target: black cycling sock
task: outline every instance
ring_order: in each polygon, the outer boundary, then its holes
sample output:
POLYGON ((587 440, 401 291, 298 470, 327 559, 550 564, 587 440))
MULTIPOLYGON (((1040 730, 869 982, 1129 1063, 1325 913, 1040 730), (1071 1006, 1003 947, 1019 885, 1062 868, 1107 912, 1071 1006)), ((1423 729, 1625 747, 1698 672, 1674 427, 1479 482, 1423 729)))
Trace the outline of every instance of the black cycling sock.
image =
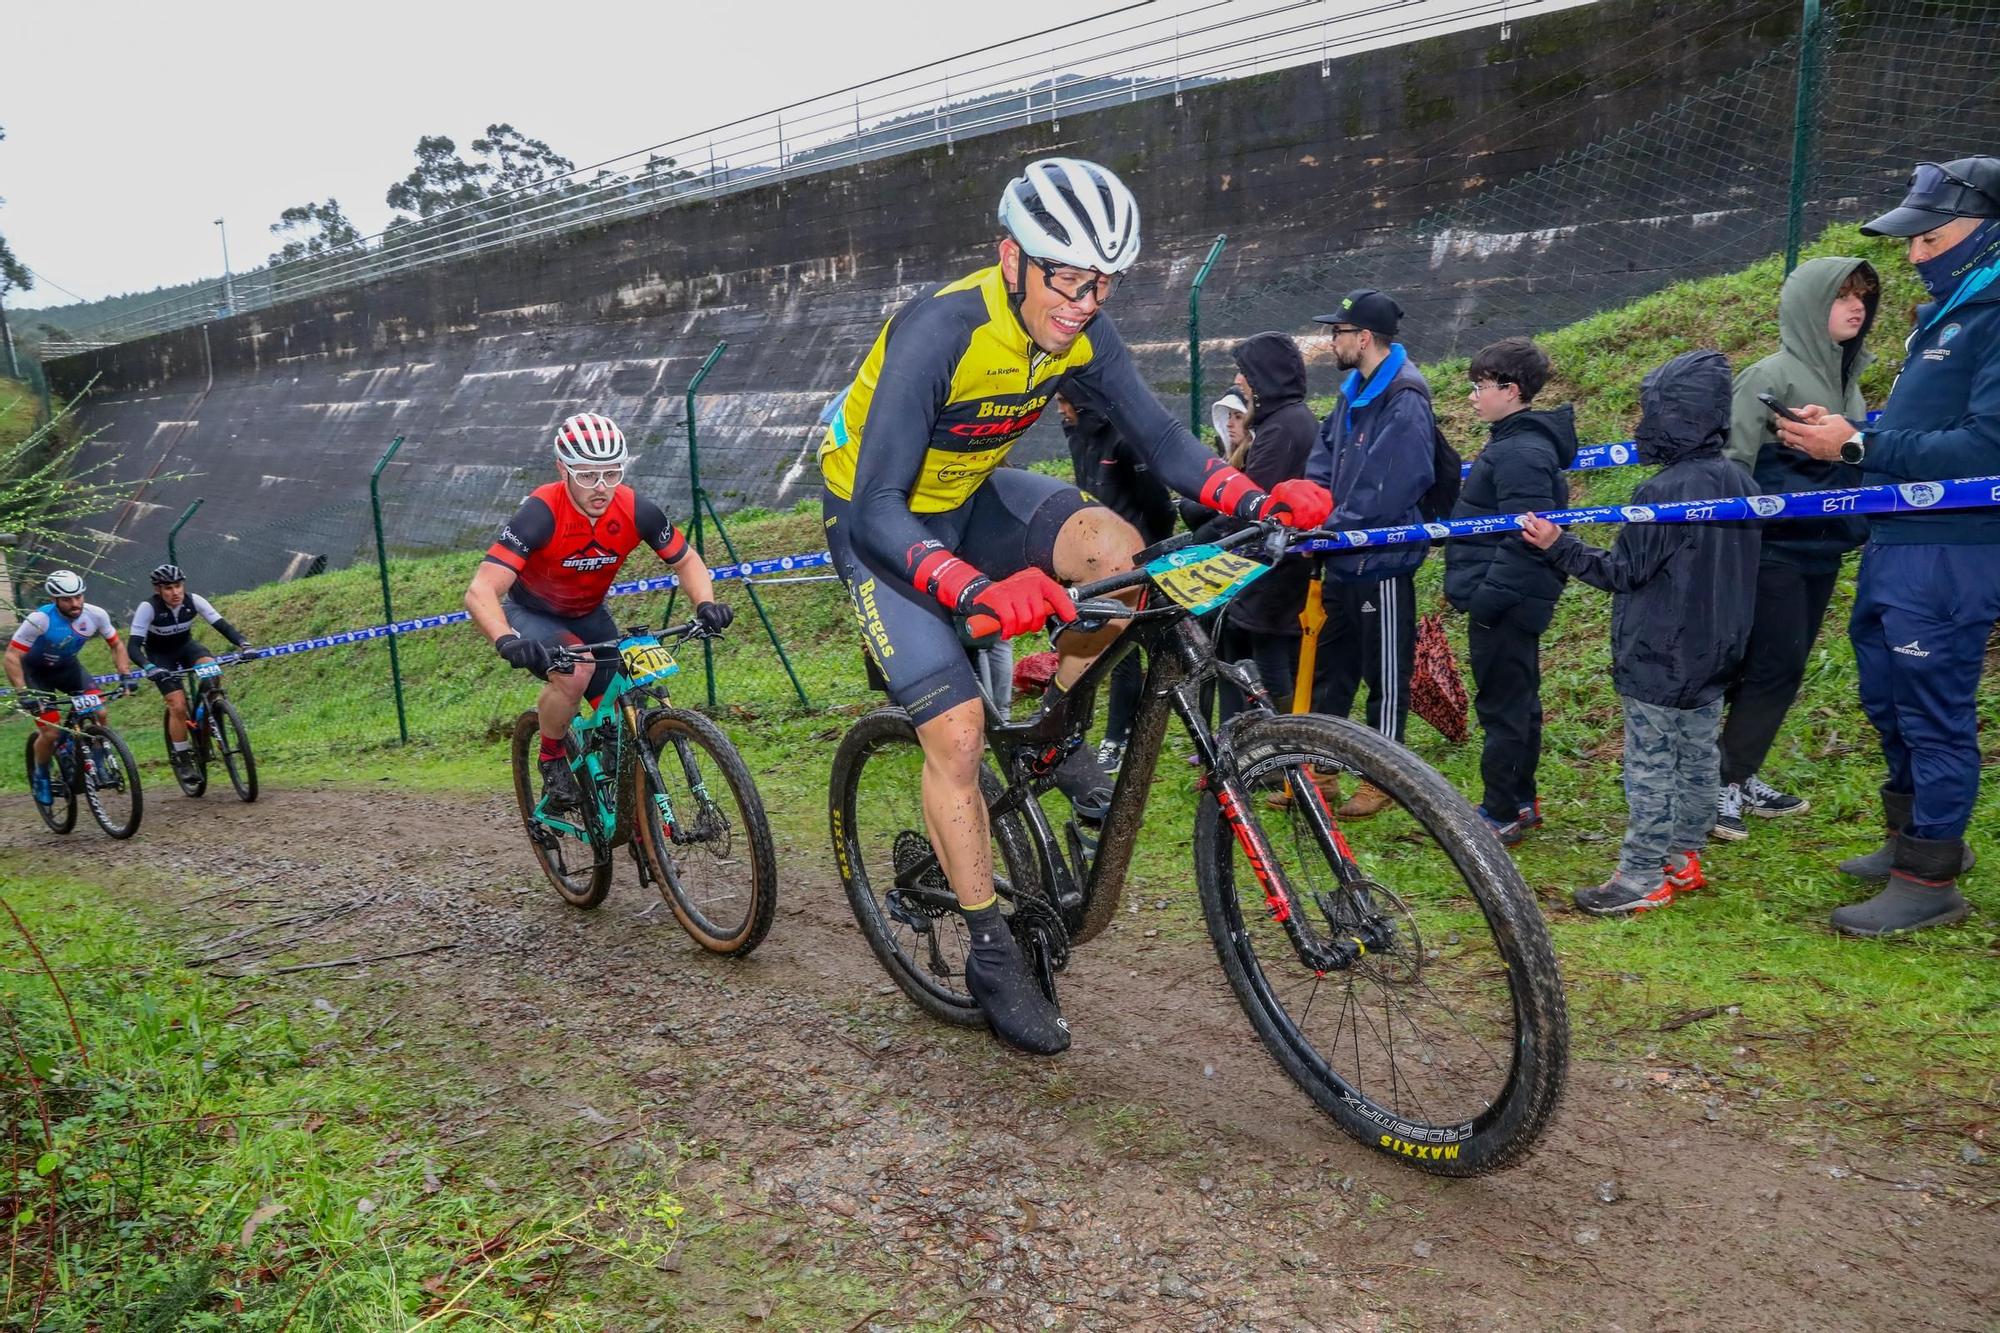
POLYGON ((996 896, 980 909, 961 909, 971 936, 971 950, 973 955, 988 963, 1013 963, 1019 956, 1018 945, 1000 910, 999 902, 996 896))

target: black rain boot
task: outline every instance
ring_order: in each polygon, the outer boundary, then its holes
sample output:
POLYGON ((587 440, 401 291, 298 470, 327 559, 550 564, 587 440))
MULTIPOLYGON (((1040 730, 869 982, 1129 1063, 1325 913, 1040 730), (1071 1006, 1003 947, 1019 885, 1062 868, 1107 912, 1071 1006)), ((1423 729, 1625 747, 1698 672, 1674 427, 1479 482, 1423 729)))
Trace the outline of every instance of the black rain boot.
MULTIPOLYGON (((1869 882, 1881 883, 1887 881, 1894 867, 1897 838, 1910 819, 1914 798, 1912 794, 1893 791, 1885 786, 1881 790, 1886 832, 1883 844, 1874 852, 1849 858, 1838 865, 1841 873, 1869 882)), ((1976 859, 1968 845, 1964 850, 1957 873, 1963 874, 1973 868, 1976 859)))
POLYGON ((1865 902, 1836 909, 1830 916, 1834 928, 1844 934, 1875 937, 1955 924, 1970 914, 1970 906, 1958 891, 1955 881, 1966 850, 1962 839, 1929 840, 1902 833, 1896 837, 1893 869, 1883 890, 1865 902))

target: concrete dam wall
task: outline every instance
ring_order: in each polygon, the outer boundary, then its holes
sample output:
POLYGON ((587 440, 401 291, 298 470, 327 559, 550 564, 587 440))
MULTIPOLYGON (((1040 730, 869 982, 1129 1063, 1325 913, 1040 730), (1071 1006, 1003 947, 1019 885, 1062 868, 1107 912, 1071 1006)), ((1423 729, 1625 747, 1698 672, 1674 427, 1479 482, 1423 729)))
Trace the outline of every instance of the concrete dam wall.
MULTIPOLYGON (((545 443, 553 423, 584 406, 612 414, 639 448, 634 482, 682 515, 688 506, 684 389, 718 340, 730 344, 699 397, 702 480, 721 508, 817 495, 809 426, 897 305, 929 284, 974 269, 991 254, 993 203, 1004 180, 1037 154, 1097 157, 1125 175, 1145 209, 1146 257, 1115 299, 1115 316, 1165 396, 1185 409, 1187 287, 1214 234, 1232 238, 1204 297, 1209 387, 1226 382, 1229 339, 1262 327, 1304 328, 1330 290, 1373 283, 1395 290, 1409 312, 1406 341, 1423 357, 1537 326, 1537 288, 1556 275, 1594 309, 1660 285, 1661 274, 1588 240, 1591 228, 1692 231, 1711 237, 1718 266, 1770 249, 1767 212, 1688 197, 1650 176, 1544 235, 1420 231, 1420 221, 1468 209, 1673 109, 1767 54, 1790 35, 1793 5, 1607 3, 1391 49, 1145 100, 842 170, 788 177, 756 190, 496 251, 368 285, 61 360, 50 371, 68 393, 91 381, 89 461, 112 458, 121 477, 147 480, 136 501, 102 522, 98 580, 140 585, 182 509, 199 495, 205 505, 179 538, 179 555, 205 589, 219 592, 304 572, 318 556, 337 568, 372 550, 366 478, 392 436, 408 441, 382 479, 390 546, 405 551, 478 547, 529 487, 550 476, 545 443)), ((1768 126, 1746 120, 1716 155, 1785 153, 1768 126)), ((1024 456, 1061 448, 1054 431, 1038 426, 1024 456)))

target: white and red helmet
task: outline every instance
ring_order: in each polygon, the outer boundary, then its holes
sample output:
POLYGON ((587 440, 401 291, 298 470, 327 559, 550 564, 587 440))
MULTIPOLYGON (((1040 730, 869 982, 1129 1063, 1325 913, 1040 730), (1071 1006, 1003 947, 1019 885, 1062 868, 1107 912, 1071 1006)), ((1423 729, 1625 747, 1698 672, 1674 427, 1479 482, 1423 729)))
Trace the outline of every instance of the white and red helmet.
POLYGON ((566 466, 592 468, 623 467, 630 461, 624 435, 611 419, 596 412, 584 412, 569 417, 558 427, 554 437, 555 457, 566 466))

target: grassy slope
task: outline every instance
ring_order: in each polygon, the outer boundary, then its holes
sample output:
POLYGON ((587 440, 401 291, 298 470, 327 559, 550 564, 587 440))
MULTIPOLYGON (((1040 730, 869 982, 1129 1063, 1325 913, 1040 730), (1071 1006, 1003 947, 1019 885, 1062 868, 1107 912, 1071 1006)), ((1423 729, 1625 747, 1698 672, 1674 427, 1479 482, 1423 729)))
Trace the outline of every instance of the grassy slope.
MULTIPOLYGON (((1549 909, 1573 998, 1579 1052, 1702 1070, 1732 1097, 1867 1129, 1958 1134, 1984 1121, 2000 1066, 2000 980, 1992 915, 1932 937, 1886 945, 1837 940, 1824 928, 1824 913, 1856 891, 1830 871, 1833 861, 1876 841, 1878 761, 1872 734, 1855 703, 1852 658, 1840 629, 1852 597, 1851 564, 1797 706, 1767 768, 1773 780, 1811 795, 1810 815, 1755 826, 1751 842, 1713 849, 1713 893, 1636 923, 1587 922, 1566 911, 1567 890, 1608 873, 1622 828, 1618 706, 1605 669, 1609 598, 1581 587, 1566 596, 1546 649, 1547 753, 1542 773, 1550 829, 1519 852, 1519 863, 1549 909), (1714 1017, 1661 1031, 1666 1020, 1713 1007, 1714 1017)), ((494 740, 531 692, 462 627, 413 635, 402 642, 413 748, 398 748, 380 644, 323 651, 237 673, 233 685, 277 782, 319 775, 491 790, 505 783, 505 756, 494 740)), ((764 595, 815 705, 801 710, 740 591, 733 598, 744 618, 717 654, 722 720, 746 752, 782 838, 804 848, 822 847, 827 760, 847 717, 869 705, 847 610, 829 584, 768 588, 764 595)), ((1685 285, 1547 337, 1562 378, 1544 397, 1576 392, 1585 440, 1627 438, 1642 372, 1680 350, 1716 344, 1743 364, 1774 345, 1776 261, 1740 273, 1685 285)), ((372 570, 354 570, 232 597, 228 612, 264 642, 379 621, 380 601, 372 570)), ((1149 818, 1156 833, 1136 869, 1135 897, 1169 902, 1156 923, 1169 932, 1199 931, 1184 865, 1192 801, 1178 770, 1162 775, 1149 818)), ((393 571, 399 615, 455 608, 474 555, 398 563, 393 571)), ((784 516, 739 516, 731 530, 744 552, 767 555, 820 549, 817 517, 805 509, 784 516)), ((1848 232, 1831 234, 1815 252, 1868 252, 1892 283, 1883 310, 1906 310, 1913 293, 1895 255, 1848 232)), ((1477 790, 1477 745, 1451 747, 1414 722, 1410 740, 1463 790, 1477 790)), ((1638 476, 1624 468, 1578 480, 1579 498, 1601 503, 1625 498, 1638 476)), ((1883 318, 1869 401, 1885 395, 1902 318, 1883 318)), ((1994 864, 1997 797, 1990 784, 1972 828, 1981 860, 1994 864)), ((154 703, 126 704, 127 731, 158 746, 154 703)), ((1430 368, 1448 410, 1460 407, 1463 363, 1430 368)), ((1437 605, 1442 562, 1429 561, 1419 581, 1423 604, 1437 605)), ((1983 700, 1985 725, 2000 723, 2000 701, 1983 700)), ((678 697, 700 700, 698 672, 678 697)), ((1477 438, 1458 422, 1454 439, 1477 438)))

